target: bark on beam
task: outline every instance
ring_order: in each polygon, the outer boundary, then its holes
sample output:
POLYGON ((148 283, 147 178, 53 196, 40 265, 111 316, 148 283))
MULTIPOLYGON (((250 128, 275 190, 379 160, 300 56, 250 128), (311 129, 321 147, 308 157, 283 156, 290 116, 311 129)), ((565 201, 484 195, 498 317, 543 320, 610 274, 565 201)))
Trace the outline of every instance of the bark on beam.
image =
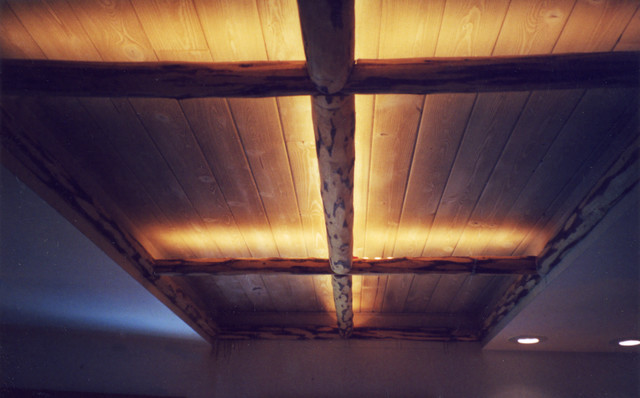
MULTIPOLYGON (((351 276, 346 276, 351 268, 353 248, 353 191, 355 148, 354 144, 355 122, 355 96, 336 96, 314 95, 312 99, 312 112, 321 184, 321 190, 329 248, 329 261, 331 268, 338 276, 333 276, 332 283, 340 336, 347 338, 353 333, 353 323, 351 276)), ((322 94, 334 94, 342 90, 349 77, 354 63, 355 35, 355 13, 354 0, 298 0, 299 15, 309 76, 322 94)))
POLYGON ((321 190, 329 248, 329 256, 331 269, 337 274, 346 274, 351 270, 353 247, 353 196, 355 149, 354 143, 355 121, 355 102, 353 96, 314 96, 312 100, 312 111, 316 140, 316 145, 321 181, 321 190))
POLYGON ((333 94, 339 92, 346 83, 354 63, 355 35, 355 17, 354 0, 298 0, 298 7, 307 65, 311 79, 316 85, 319 91, 324 94, 333 94))
MULTIPOLYGON (((520 257, 452 257, 430 258, 398 258, 374 260, 370 259, 354 259, 350 273, 356 275, 406 274, 475 274, 498 275, 529 275, 536 274, 536 258, 532 256, 520 257)), ((251 259, 232 259, 156 260, 154 266, 154 272, 159 275, 222 275, 267 274, 316 275, 329 275, 333 273, 326 259, 301 258, 297 259, 277 258, 251 259)))
MULTIPOLYGON (((105 96, 112 97, 155 97, 179 99, 213 97, 262 97, 321 94, 307 72, 306 64, 301 61, 280 61, 241 63, 121 63, 2 59, 0 65, 3 95, 105 96)), ((640 85, 640 52, 591 53, 503 57, 437 58, 382 60, 358 60, 345 86, 341 88, 340 94, 413 94, 539 90, 609 87, 636 87, 640 85)))

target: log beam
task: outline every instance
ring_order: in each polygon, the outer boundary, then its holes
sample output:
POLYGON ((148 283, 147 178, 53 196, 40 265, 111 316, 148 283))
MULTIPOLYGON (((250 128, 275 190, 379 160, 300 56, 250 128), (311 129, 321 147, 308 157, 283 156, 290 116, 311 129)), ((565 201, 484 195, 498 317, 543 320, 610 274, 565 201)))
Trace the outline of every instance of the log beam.
MULTIPOLYGON (((498 275, 531 275, 536 274, 536 258, 532 256, 523 256, 519 257, 452 257, 430 258, 398 258, 374 260, 354 259, 352 263, 350 274, 361 275, 402 274, 475 274, 498 275)), ((234 259, 154 260, 154 272, 158 275, 221 275, 266 274, 317 275, 329 275, 333 273, 326 259, 303 258, 299 259, 273 258, 264 259, 234 259)))
POLYGON ((298 0, 298 7, 308 71, 311 79, 322 94, 334 94, 342 90, 349 77, 354 61, 355 37, 355 15, 354 0, 298 0))
MULTIPOLYGON (((217 336, 221 340, 253 340, 257 339, 264 340, 334 340, 344 338, 340 328, 325 326, 282 327, 272 326, 258 326, 250 328, 222 328, 217 336)), ((402 329, 398 328, 386 329, 363 327, 361 328, 354 328, 350 336, 351 339, 376 340, 398 340, 444 342, 479 342, 479 336, 475 333, 462 331, 452 328, 412 328, 402 329)))
MULTIPOLYGON (((321 94, 308 74, 304 61, 285 61, 238 63, 123 63, 1 59, 0 66, 3 95, 105 96, 112 97, 154 97, 179 99, 214 97, 262 97, 321 94)), ((540 90, 609 87, 638 87, 640 83, 640 52, 591 53, 505 57, 445 58, 385 60, 358 60, 340 94, 417 94, 540 90)))
POLYGON ((313 96, 312 101, 312 114, 315 132, 317 153, 321 182, 321 190, 329 250, 329 257, 331 269, 337 274, 346 274, 351 270, 353 247, 353 219, 354 215, 353 200, 355 149, 354 139, 355 129, 355 101, 353 96, 313 96))
POLYGON ((352 335, 354 323, 353 322, 352 295, 352 275, 332 275, 332 283, 335 306, 336 306, 337 321, 338 327, 341 337, 348 338, 352 335))

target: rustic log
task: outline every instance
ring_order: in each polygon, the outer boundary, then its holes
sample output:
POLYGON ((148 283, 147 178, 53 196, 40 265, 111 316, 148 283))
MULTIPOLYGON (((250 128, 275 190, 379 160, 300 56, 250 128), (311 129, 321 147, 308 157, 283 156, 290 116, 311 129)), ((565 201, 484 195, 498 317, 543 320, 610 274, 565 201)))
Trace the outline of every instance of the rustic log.
MULTIPOLYGON (((221 97, 261 97, 320 94, 308 76, 305 63, 301 61, 283 61, 240 63, 120 63, 2 59, 0 63, 2 90, 5 95, 37 95, 186 98, 221 97)), ((387 60, 358 60, 341 94, 413 94, 535 90, 610 87, 636 87, 640 85, 640 52, 591 53, 503 57, 445 58, 387 60)))
POLYGON ((333 293, 337 317, 337 323, 340 335, 344 338, 348 338, 352 335, 353 329, 352 288, 352 279, 351 275, 332 275, 332 281, 333 293))
POLYGON ((306 64, 302 61, 234 63, 139 63, 83 62, 2 59, 0 63, 3 94, 38 95, 131 97, 159 97, 180 99, 210 97, 267 97, 277 95, 306 95, 317 92, 307 73, 306 64))
POLYGON ((312 101, 312 113, 316 139, 316 146, 321 182, 321 190, 329 248, 329 257, 332 270, 338 274, 347 274, 351 267, 353 248, 353 192, 355 149, 354 144, 355 122, 355 101, 353 96, 344 97, 338 96, 313 96, 312 101))
MULTIPOLYGON (((333 340, 343 338, 342 332, 339 328, 326 326, 285 327, 269 326, 259 326, 250 328, 222 328, 218 334, 219 340, 252 340, 256 339, 269 340, 333 340)), ((405 329, 395 328, 385 329, 364 327, 353 329, 350 339, 383 340, 399 340, 445 342, 476 342, 480 339, 476 333, 444 328, 409 328, 405 329)))
POLYGON ((560 231, 548 242, 537 260, 538 275, 524 275, 518 278, 501 297, 483 322, 483 334, 488 335, 495 329, 502 320, 513 315, 529 297, 533 296, 538 286, 547 274, 560 264, 583 239, 587 236, 606 215, 623 197, 637 185, 640 180, 640 143, 637 138, 634 143, 628 148, 600 179, 596 185, 571 214, 560 231))
MULTIPOLYGON (((361 275, 400 274, 476 274, 499 275, 527 275, 536 274, 536 258, 532 256, 512 257, 461 257, 417 258, 363 259, 353 259, 350 274, 361 275)), ((297 259, 276 258, 256 259, 227 259, 159 260, 154 261, 154 272, 158 275, 221 275, 266 274, 319 275, 329 275, 333 273, 326 259, 303 258, 297 259)))
POLYGON ((355 15, 354 0, 298 0, 298 7, 305 52, 309 74, 319 91, 324 94, 333 94, 339 92, 346 83, 354 63, 355 35, 355 15))
POLYGON ((47 150, 24 134, 12 116, 2 109, 2 118, 0 138, 1 158, 3 164, 68 220, 113 260, 205 339, 210 342, 215 341, 218 328, 208 312, 192 299, 190 286, 166 276, 158 276, 153 271, 153 259, 139 243, 103 208, 103 204, 80 186, 47 150))
POLYGON ((442 58, 395 60, 359 60, 356 65, 348 82, 342 91, 345 93, 371 94, 388 93, 411 94, 516 91, 610 87, 637 87, 640 83, 640 52, 613 52, 611 53, 600 53, 544 55, 509 57, 442 58))

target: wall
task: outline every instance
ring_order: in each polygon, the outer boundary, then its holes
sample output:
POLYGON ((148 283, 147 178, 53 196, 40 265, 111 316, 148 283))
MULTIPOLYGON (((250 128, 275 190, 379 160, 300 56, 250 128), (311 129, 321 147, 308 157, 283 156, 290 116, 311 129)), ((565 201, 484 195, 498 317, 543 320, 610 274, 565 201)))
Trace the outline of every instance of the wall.
POLYGON ((601 354, 535 353, 484 351, 477 344, 455 344, 381 341, 260 341, 225 343, 212 348, 205 341, 109 333, 5 326, 0 334, 0 386, 102 392, 167 395, 193 397, 342 397, 524 397, 529 398, 570 397, 640 397, 640 356, 627 354, 601 354))

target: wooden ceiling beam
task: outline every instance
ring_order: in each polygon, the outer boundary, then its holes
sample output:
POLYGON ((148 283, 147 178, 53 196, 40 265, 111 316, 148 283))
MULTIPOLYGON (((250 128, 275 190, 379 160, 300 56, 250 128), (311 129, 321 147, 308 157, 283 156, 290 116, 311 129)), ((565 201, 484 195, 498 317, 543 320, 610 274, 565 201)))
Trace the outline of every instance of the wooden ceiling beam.
MULTIPOLYGON (((488 257, 483 257, 396 258, 386 259, 354 259, 350 273, 356 275, 405 274, 475 274, 498 275, 529 275, 536 274, 536 258, 532 256, 510 257, 488 257)), ((154 264, 154 272, 159 275, 221 275, 266 274, 319 275, 329 275, 333 273, 326 259, 300 258, 302 259, 269 258, 265 259, 234 259, 156 260, 154 264)))
MULTIPOLYGON (((262 97, 304 95, 316 95, 321 93, 309 76, 304 61, 281 61, 242 63, 124 63, 2 59, 0 65, 2 87, 4 95, 44 95, 79 96, 190 98, 221 97, 262 97)), ((636 87, 640 85, 640 52, 604 52, 592 53, 503 57, 443 58, 380 60, 358 60, 340 93, 345 94, 418 94, 511 91, 609 87, 636 87)))
POLYGON ((354 211, 353 198, 355 151, 355 99, 353 95, 332 95, 341 91, 348 79, 354 63, 355 39, 355 11, 354 0, 298 0, 298 8, 309 77, 321 94, 311 96, 313 125, 315 136, 328 245, 329 263, 332 271, 336 274, 332 276, 333 292, 340 335, 345 338, 350 337, 353 331, 351 276, 347 275, 351 269, 353 253, 353 223, 354 211))
POLYGON ((311 79, 322 94, 335 94, 341 91, 349 78, 354 62, 355 40, 355 11, 354 0, 298 0, 298 8, 308 72, 311 79))

